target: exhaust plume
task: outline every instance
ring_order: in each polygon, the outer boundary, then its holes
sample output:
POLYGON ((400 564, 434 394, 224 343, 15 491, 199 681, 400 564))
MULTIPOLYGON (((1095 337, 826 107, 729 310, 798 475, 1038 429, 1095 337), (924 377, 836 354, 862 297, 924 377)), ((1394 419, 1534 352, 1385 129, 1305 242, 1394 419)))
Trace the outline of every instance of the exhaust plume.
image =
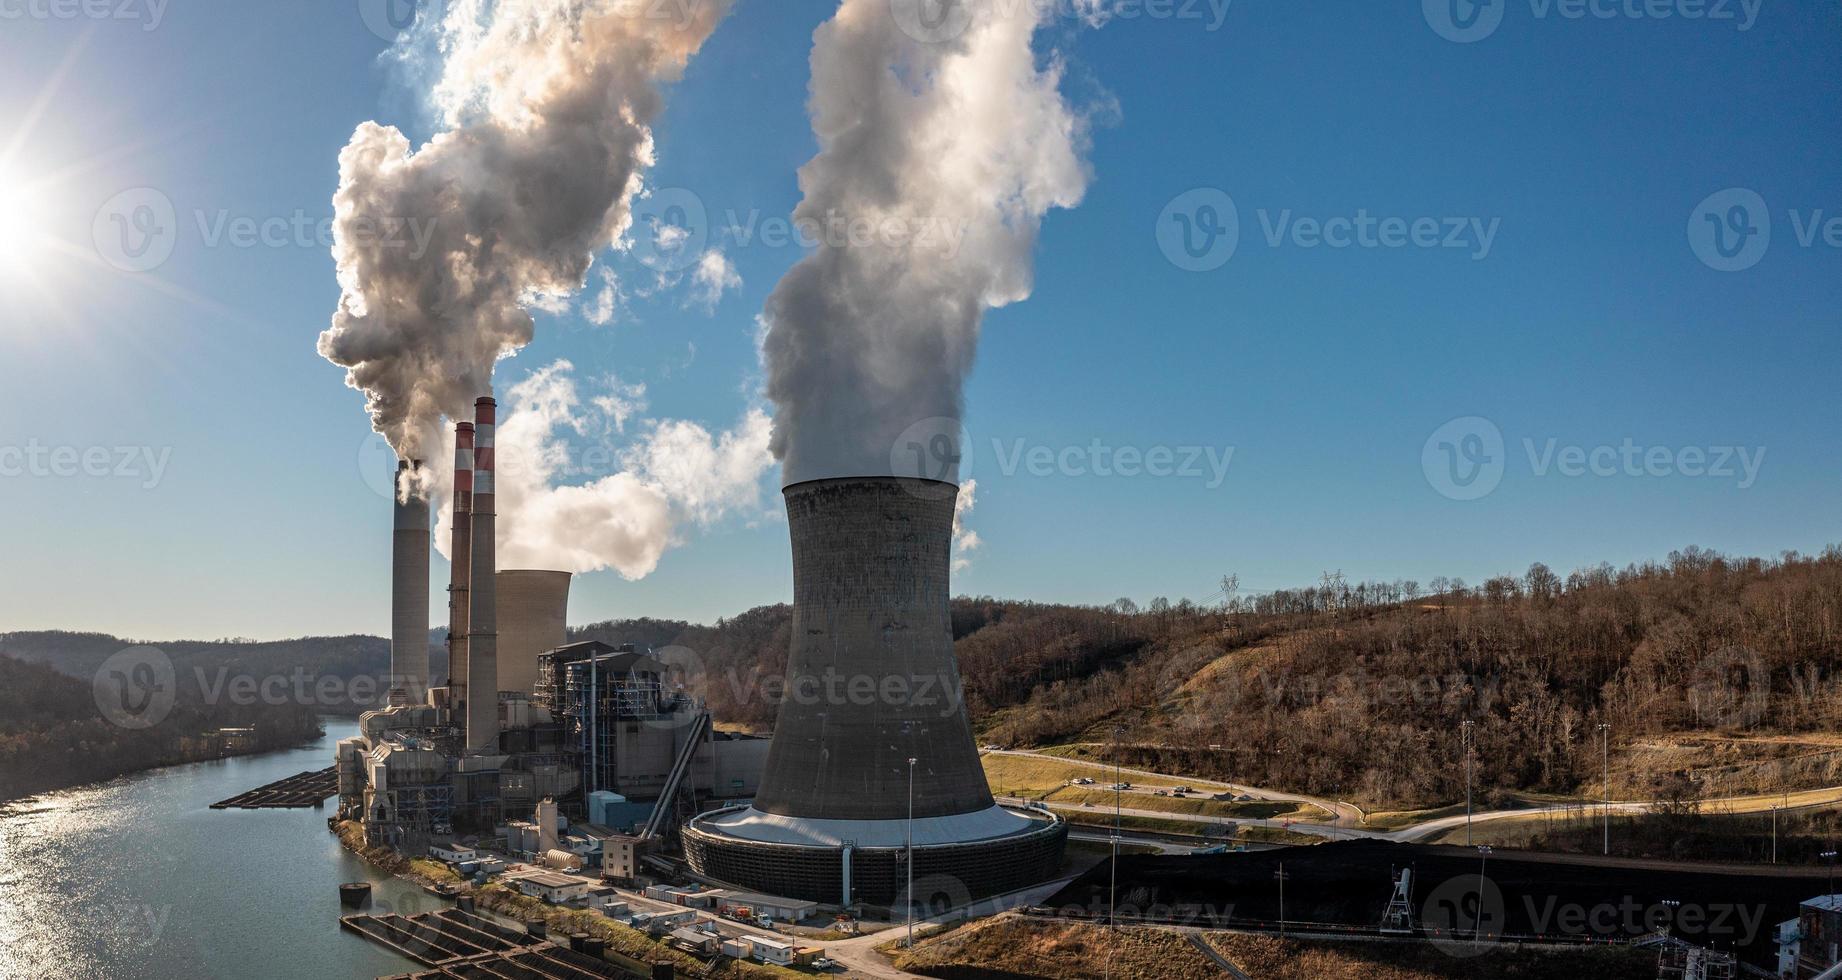
MULTIPOLYGON (((429 96, 445 130, 417 150, 397 128, 369 121, 359 126, 340 156, 333 253, 343 293, 330 327, 319 337, 319 353, 347 370, 347 384, 364 392, 374 426, 404 458, 440 458, 440 419, 469 419, 473 397, 491 390, 494 363, 530 342, 534 327, 528 305, 549 306, 583 288, 595 252, 620 240, 631 222, 630 203, 654 154, 650 125, 663 107, 658 85, 674 80, 729 8, 729 0, 662 6, 633 0, 453 0, 437 23, 417 23, 418 40, 433 40, 441 55, 429 96)), ((407 39, 398 46, 399 59, 412 60, 407 39)))
MULTIPOLYGON (((691 421, 634 418, 644 407, 645 388, 609 379, 606 394, 584 400, 569 361, 556 361, 507 388, 496 453, 499 514, 496 530, 501 567, 553 569, 581 574, 612 568, 627 579, 640 579, 654 571, 666 551, 681 540, 685 527, 707 527, 735 514, 752 516, 761 509, 760 482, 773 463, 768 451, 769 419, 759 408, 748 410, 733 429, 715 434, 691 421), (635 431, 617 448, 608 440, 624 434, 630 422, 635 431)), ((439 513, 438 547, 453 519, 450 493, 438 486, 435 495, 450 502, 439 513)))
POLYGON ((958 441, 965 378, 971 368, 984 311, 1026 299, 1032 289, 1032 248, 1047 210, 1076 206, 1087 188, 1086 124, 1062 99, 1060 61, 1040 66, 1031 43, 1055 4, 984 4, 956 36, 932 39, 902 16, 917 0, 844 0, 838 14, 815 33, 809 106, 820 151, 799 173, 804 197, 794 216, 803 227, 869 229, 871 234, 821 235, 815 250, 784 277, 766 303, 763 350, 768 396, 777 404, 771 445, 788 484, 829 477, 899 475, 958 481, 958 449, 940 445, 939 438, 958 441), (900 461, 917 425, 930 429, 928 465, 900 461))

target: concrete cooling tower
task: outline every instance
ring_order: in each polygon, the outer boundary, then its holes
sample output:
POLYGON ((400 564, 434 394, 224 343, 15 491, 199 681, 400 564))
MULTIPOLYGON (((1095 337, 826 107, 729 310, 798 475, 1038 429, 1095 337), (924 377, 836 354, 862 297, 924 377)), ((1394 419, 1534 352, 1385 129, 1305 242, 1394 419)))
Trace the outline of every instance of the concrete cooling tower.
POLYGON ((955 486, 934 481, 883 477, 819 480, 788 486, 785 493, 794 564, 794 607, 787 684, 762 781, 753 805, 712 811, 689 822, 684 832, 686 855, 698 873, 760 891, 830 903, 888 905, 900 901, 908 875, 903 859, 909 842, 911 762, 915 901, 962 900, 1012 890, 1049 878, 1060 864, 1067 826, 1045 811, 995 805, 983 773, 963 701, 951 635, 948 599, 955 486))
POLYGON ((497 572, 498 690, 531 695, 537 681, 538 655, 567 644, 566 617, 571 576, 569 572, 537 570, 505 570, 497 572))

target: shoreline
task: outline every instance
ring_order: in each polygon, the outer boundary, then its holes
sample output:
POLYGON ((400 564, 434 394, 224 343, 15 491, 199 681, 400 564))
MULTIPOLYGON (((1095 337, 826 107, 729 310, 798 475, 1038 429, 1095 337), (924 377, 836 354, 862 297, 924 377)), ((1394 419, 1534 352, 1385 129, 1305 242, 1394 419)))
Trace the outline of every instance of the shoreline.
POLYGON ((98 778, 86 778, 56 785, 42 786, 10 795, 0 795, 0 810, 52 794, 106 785, 116 780, 183 766, 257 757, 277 753, 298 750, 326 737, 326 727, 322 723, 316 732, 306 733, 287 744, 189 759, 180 759, 126 769, 98 778))

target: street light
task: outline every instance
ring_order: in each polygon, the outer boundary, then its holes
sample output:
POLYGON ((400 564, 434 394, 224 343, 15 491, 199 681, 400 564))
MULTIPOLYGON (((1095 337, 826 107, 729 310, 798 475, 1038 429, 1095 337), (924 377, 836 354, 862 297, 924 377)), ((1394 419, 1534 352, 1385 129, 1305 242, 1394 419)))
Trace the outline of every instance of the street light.
POLYGON ((1610 797, 1609 772, 1609 723, 1600 723, 1598 729, 1602 736, 1602 756, 1603 778, 1602 794, 1603 798, 1602 812, 1603 826, 1603 854, 1609 857, 1609 819, 1611 802, 1610 797))
POLYGON ((1663 933, 1666 937, 1670 935, 1671 927, 1676 917, 1676 911, 1682 903, 1678 900, 1661 900, 1660 905, 1670 910, 1669 914, 1669 918, 1663 929, 1663 933))
POLYGON ((1288 876, 1284 870, 1282 860, 1274 876, 1278 880, 1279 895, 1279 929, 1281 936, 1285 934, 1286 919, 1285 912, 1284 884, 1288 876))
POLYGON ((1837 850, 1827 850, 1819 854, 1819 858, 1829 861, 1827 895, 1835 895, 1834 881, 1836 860, 1838 855, 1837 850))
POLYGON ((1480 845, 1476 848, 1480 854, 1480 868, 1478 890, 1478 902, 1477 911, 1474 921, 1474 942, 1479 941, 1485 906, 1485 871, 1488 857, 1492 850, 1489 845, 1480 845))
POLYGON ((914 814, 914 775, 917 758, 911 757, 907 759, 909 791, 908 796, 908 815, 906 835, 906 857, 908 921, 907 932, 907 947, 912 949, 914 936, 913 849, 913 838, 912 833, 914 814))
POLYGON ((1472 845, 1472 817, 1473 797, 1472 752, 1471 748, 1474 722, 1466 719, 1462 724, 1462 740, 1465 757, 1466 785, 1466 818, 1467 846, 1472 845))

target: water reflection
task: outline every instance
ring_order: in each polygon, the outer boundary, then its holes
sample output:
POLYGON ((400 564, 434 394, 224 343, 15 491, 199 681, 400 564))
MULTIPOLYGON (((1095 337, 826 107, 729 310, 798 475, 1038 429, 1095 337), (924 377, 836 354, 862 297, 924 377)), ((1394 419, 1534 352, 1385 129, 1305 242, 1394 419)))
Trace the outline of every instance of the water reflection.
POLYGON ((37 980, 44 977, 147 978, 195 977, 364 978, 409 971, 414 965, 337 928, 339 882, 371 879, 379 904, 424 907, 432 901, 408 883, 385 878, 345 851, 324 826, 328 810, 210 811, 209 804, 285 776, 331 764, 333 742, 356 731, 353 721, 328 718, 326 738, 301 750, 163 769, 0 806, 0 980, 37 980))

